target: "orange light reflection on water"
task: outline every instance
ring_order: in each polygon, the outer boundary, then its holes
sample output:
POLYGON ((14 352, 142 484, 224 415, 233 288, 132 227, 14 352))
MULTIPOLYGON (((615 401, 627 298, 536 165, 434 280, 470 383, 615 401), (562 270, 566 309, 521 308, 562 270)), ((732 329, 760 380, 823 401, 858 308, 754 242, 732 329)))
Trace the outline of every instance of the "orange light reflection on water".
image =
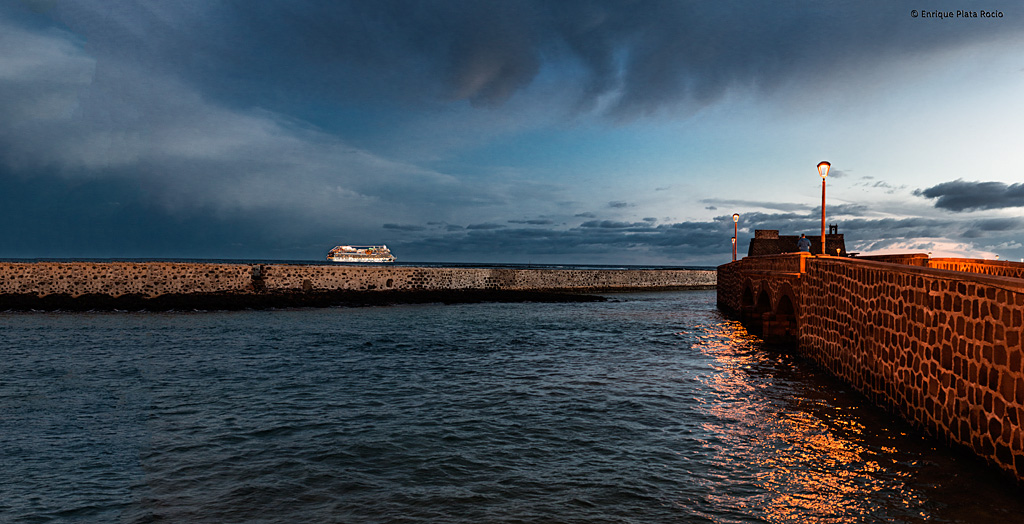
POLYGON ((759 507, 768 522, 844 522, 878 519, 897 507, 902 515, 921 504, 921 498, 912 492, 902 479, 907 475, 883 467, 879 461, 891 461, 895 449, 883 446, 865 447, 865 428, 851 411, 820 397, 821 392, 794 382, 794 397, 782 404, 777 395, 758 395, 758 389, 776 387, 777 371, 785 371, 784 364, 772 364, 780 355, 766 348, 739 323, 729 321, 702 327, 710 334, 700 340, 699 347, 716 362, 717 372, 707 378, 707 385, 716 395, 702 405, 714 422, 708 422, 708 433, 725 431, 731 437, 721 451, 734 454, 725 459, 732 469, 751 473, 758 492, 743 500, 720 500, 724 504, 743 507, 759 507), (885 500, 888 508, 876 507, 880 499, 885 500))

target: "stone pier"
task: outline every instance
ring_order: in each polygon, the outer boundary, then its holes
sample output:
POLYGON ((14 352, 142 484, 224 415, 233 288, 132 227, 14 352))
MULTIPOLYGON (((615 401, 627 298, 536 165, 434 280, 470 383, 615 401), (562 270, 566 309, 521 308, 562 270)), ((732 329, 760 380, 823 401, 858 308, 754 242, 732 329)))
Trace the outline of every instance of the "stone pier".
POLYGON ((1024 481, 1024 270, 1024 264, 966 259, 931 259, 925 255, 853 258, 795 253, 748 258, 718 267, 718 308, 743 319, 752 330, 763 333, 768 340, 795 342, 801 352, 875 401, 950 444, 963 447, 1024 481))

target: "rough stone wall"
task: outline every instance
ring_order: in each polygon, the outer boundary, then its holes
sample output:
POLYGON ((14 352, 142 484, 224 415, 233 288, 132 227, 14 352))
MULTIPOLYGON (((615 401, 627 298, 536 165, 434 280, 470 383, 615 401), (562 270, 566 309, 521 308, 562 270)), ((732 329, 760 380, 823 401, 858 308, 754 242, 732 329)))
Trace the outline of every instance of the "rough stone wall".
POLYGON ((976 275, 970 276, 939 270, 836 258, 809 258, 800 293, 799 340, 801 351, 878 402, 890 406, 934 434, 966 447, 1024 480, 1024 370, 1022 365, 1024 330, 1024 280, 976 275))
POLYGON ((717 272, 717 282, 716 286, 717 304, 719 308, 728 313, 734 314, 739 312, 741 307, 741 299, 743 280, 744 261, 753 260, 748 258, 740 261, 727 264, 718 267, 717 272))
POLYGON ((93 263, 75 262, 71 263, 39 262, 35 263, 0 263, 0 294, 26 294, 40 296, 66 294, 75 297, 87 294, 97 294, 117 297, 132 294, 150 297, 166 294, 245 292, 252 286, 252 266, 231 264, 149 263, 93 263))
POLYGON ((271 265, 263 267, 264 282, 268 290, 286 291, 291 290, 322 291, 345 290, 445 290, 474 289, 533 290, 569 290, 691 287, 714 285, 716 272, 711 270, 567 270, 476 268, 355 267, 351 266, 271 265))
POLYGON ((43 296, 65 294, 75 297, 88 294, 113 296, 134 295, 153 297, 169 294, 337 291, 502 289, 513 290, 601 290, 714 286, 716 273, 712 270, 564 270, 385 267, 330 266, 326 265, 260 265, 150 262, 146 263, 59 263, 42 262, 38 263, 0 263, 0 294, 43 296))

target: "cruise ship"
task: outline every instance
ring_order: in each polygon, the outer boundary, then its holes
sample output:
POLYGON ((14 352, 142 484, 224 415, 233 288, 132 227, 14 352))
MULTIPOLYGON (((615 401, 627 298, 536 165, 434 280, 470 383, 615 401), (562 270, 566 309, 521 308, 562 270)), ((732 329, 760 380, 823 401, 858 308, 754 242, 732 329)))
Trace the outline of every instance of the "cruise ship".
POLYGON ((354 262, 377 263, 394 262, 395 258, 388 249, 386 245, 374 246, 356 246, 345 245, 341 246, 337 246, 330 250, 327 256, 327 260, 338 262, 354 262))

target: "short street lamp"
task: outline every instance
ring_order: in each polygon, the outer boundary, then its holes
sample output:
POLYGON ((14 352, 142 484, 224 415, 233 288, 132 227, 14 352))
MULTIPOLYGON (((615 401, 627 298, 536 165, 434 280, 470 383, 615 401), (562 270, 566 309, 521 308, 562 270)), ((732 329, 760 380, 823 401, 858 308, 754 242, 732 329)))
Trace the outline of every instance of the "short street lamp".
POLYGON ((825 236, 825 215, 825 180, 828 175, 830 167, 830 163, 826 161, 822 161, 817 166, 818 172, 822 179, 822 203, 821 240, 821 253, 826 255, 825 236))
POLYGON ((732 259, 734 263, 737 259, 737 253, 738 221, 739 215, 735 213, 732 216, 734 223, 734 236, 732 239, 732 259))

